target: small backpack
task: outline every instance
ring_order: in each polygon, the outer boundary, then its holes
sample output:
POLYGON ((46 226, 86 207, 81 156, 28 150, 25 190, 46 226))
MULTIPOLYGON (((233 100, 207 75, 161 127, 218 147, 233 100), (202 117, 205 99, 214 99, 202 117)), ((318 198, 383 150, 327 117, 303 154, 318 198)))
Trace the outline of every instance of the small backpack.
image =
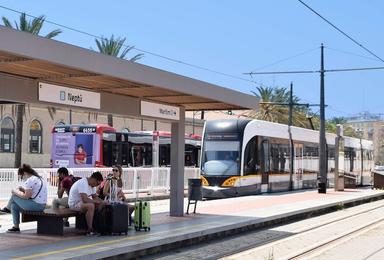
POLYGON ((71 174, 72 180, 73 185, 74 183, 82 178, 83 177, 76 177, 72 175, 71 174))

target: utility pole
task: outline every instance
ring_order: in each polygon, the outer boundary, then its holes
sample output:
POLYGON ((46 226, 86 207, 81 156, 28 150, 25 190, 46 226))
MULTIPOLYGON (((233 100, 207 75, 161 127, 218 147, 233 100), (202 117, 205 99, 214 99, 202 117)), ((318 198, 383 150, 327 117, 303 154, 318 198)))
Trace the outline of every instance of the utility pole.
POLYGON ((290 88, 290 94, 289 101, 288 103, 278 102, 258 102, 261 104, 271 104, 281 106, 288 106, 289 110, 288 123, 289 145, 289 162, 290 160, 289 167, 290 178, 289 185, 289 190, 293 190, 293 184, 294 164, 294 155, 295 157, 294 148, 294 144, 292 136, 291 126, 293 125, 293 107, 296 106, 304 106, 308 108, 308 107, 313 106, 319 106, 319 104, 311 104, 305 103, 307 104, 295 103, 293 101, 293 84, 291 81, 290 88))
POLYGON ((291 82, 290 86, 290 90, 289 109, 288 130, 289 136, 289 145, 290 165, 290 179, 289 190, 293 190, 293 185, 294 161, 294 146, 292 137, 292 133, 291 129, 292 123, 293 103, 293 83, 291 82))
POLYGON ((320 143, 319 152, 319 174, 318 193, 326 193, 327 174, 326 167, 327 160, 326 155, 326 147, 325 124, 325 114, 324 91, 324 47, 321 43, 321 53, 320 76, 320 118, 319 145, 320 143))

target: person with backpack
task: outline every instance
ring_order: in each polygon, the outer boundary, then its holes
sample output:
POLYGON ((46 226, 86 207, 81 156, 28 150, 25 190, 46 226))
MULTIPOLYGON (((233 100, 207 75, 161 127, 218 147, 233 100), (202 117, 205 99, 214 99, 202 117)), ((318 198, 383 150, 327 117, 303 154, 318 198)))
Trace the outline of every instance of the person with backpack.
POLYGON ((13 221, 13 227, 7 230, 8 233, 20 233, 19 223, 20 225, 20 213, 23 211, 33 211, 42 212, 45 208, 47 201, 47 184, 43 179, 36 171, 32 169, 30 165, 24 164, 18 170, 18 174, 21 178, 25 180, 24 187, 20 187, 16 190, 12 190, 12 195, 9 202, 10 210, 12 215, 13 221))
MULTIPOLYGON (((69 208, 68 202, 68 198, 70 190, 73 184, 79 179, 81 178, 77 177, 72 176, 74 175, 69 175, 68 169, 64 167, 62 167, 57 170, 57 172, 59 179, 58 194, 58 198, 54 199, 52 203, 52 208, 57 210, 60 206, 65 208, 69 208), (68 197, 63 197, 63 196, 66 192, 67 196, 68 197)), ((68 218, 64 218, 64 226, 69 227, 69 223, 68 218)))

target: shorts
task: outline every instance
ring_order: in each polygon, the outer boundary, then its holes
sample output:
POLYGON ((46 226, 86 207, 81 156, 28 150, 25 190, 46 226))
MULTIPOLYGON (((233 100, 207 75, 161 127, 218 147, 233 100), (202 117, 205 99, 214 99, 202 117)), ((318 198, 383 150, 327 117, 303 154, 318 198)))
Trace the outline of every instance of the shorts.
POLYGON ((69 205, 69 207, 71 210, 78 211, 82 211, 82 207, 83 203, 84 202, 80 201, 78 202, 73 205, 69 205))

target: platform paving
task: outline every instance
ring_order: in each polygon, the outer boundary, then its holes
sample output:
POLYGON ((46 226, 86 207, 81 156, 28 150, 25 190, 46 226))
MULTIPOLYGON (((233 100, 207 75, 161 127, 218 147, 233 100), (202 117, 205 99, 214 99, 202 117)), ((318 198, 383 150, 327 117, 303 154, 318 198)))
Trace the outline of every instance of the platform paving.
POLYGON ((35 227, 28 223, 21 225, 22 230, 21 234, 10 234, 4 233, 5 229, 11 225, 10 215, 0 215, 0 224, 4 224, 0 231, 0 259, 87 259, 108 258, 108 257, 125 259, 142 255, 199 241, 242 231, 264 227, 298 218, 303 218, 315 214, 341 208, 345 205, 366 202, 371 200, 384 198, 384 190, 357 189, 337 192, 328 189, 327 194, 320 194, 315 190, 307 190, 288 193, 278 193, 199 202, 197 206, 197 214, 184 215, 183 217, 170 217, 168 213, 169 205, 169 200, 152 202, 152 219, 151 232, 136 232, 133 228, 128 232, 128 236, 117 236, 85 237, 72 228, 67 228, 64 236, 48 236, 36 235, 35 227))

